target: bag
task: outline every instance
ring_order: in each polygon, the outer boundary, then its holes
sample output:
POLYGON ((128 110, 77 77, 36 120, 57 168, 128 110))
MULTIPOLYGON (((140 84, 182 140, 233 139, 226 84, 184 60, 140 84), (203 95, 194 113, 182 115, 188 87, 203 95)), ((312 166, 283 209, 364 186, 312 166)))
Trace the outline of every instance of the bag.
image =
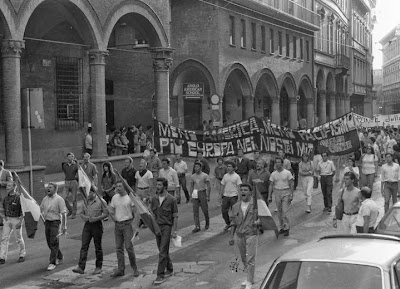
POLYGON ((318 177, 314 176, 313 179, 313 189, 318 189, 319 183, 318 177))
POLYGON ((194 189, 192 193, 192 199, 198 199, 198 190, 196 190, 194 189))
POLYGON ((342 198, 338 203, 335 208, 335 216, 337 220, 342 220, 343 216, 344 208, 344 202, 342 198))

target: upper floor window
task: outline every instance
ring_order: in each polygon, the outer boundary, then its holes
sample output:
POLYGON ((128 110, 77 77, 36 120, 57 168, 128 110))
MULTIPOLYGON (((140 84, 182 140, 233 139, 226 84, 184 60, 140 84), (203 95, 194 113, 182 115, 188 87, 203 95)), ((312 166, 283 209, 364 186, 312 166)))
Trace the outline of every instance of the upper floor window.
POLYGON ((304 55, 303 52, 304 54, 303 47, 303 40, 304 39, 300 38, 300 59, 304 60, 302 59, 304 59, 304 55))
POLYGON ((310 60, 310 55, 309 42, 310 41, 306 40, 306 61, 309 62, 310 60))
POLYGON ((251 47, 254 51, 255 50, 257 45, 256 36, 256 23, 251 23, 252 33, 252 41, 251 45, 252 43, 251 47))
POLYGON ((235 36, 235 17, 231 16, 229 17, 230 19, 230 32, 229 30, 230 36, 230 45, 235 45, 236 41, 235 36))
POLYGON ((241 22, 241 47, 244 48, 246 47, 246 21, 242 19, 241 22))
POLYGON ((274 37, 274 30, 272 29, 270 29, 270 53, 274 53, 275 52, 274 37))
POLYGON ((297 37, 295 36, 293 36, 293 58, 297 58, 297 37))
POLYGON ((278 32, 278 51, 279 55, 282 55, 283 51, 283 47, 282 49, 283 43, 283 39, 282 32, 278 32))
POLYGON ((289 34, 286 34, 286 57, 290 57, 290 38, 289 34))
POLYGON ((265 27, 266 26, 261 26, 261 51, 264 52, 266 51, 266 37, 265 32, 266 34, 265 27))

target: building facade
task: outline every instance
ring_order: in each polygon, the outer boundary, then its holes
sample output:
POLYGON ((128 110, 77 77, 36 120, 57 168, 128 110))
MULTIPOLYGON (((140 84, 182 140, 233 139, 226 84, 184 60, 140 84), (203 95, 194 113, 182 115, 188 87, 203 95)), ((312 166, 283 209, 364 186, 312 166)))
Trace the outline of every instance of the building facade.
POLYGON ((382 91, 383 105, 384 114, 395 114, 400 113, 400 25, 395 26, 384 38, 379 41, 382 46, 382 53, 383 57, 382 72, 383 80, 382 91))
POLYGON ((314 32, 319 29, 319 17, 314 10, 314 1, 263 0, 258 1, 238 0, 219 0, 215 1, 205 0, 171 0, 171 45, 175 49, 170 81, 171 115, 172 123, 186 129, 198 129, 202 127, 202 121, 210 121, 216 126, 233 123, 250 117, 254 115, 270 119, 272 123, 285 125, 297 129, 299 119, 310 127, 314 125, 315 105, 313 73, 314 51, 314 32), (191 87, 194 91, 188 92, 191 87))
POLYGON ((382 114, 387 114, 386 111, 390 107, 386 108, 385 109, 385 104, 383 94, 383 70, 381 69, 374 69, 373 72, 373 85, 374 83, 373 90, 374 97, 373 102, 373 115, 382 114))
POLYGON ((5 0, 0 2, 0 33, 2 37, 0 91, 0 159, 4 159, 9 168, 20 168, 28 163, 28 120, 31 120, 32 136, 33 164, 47 166, 47 172, 60 171, 60 164, 70 150, 80 157, 82 150, 84 134, 90 123, 93 129, 93 156, 99 158, 107 156, 106 147, 106 125, 117 127, 140 123, 144 125, 152 124, 153 115, 165 122, 169 122, 169 69, 172 63, 170 41, 170 1, 134 0, 59 0, 5 0), (32 109, 28 118, 28 102, 32 109))

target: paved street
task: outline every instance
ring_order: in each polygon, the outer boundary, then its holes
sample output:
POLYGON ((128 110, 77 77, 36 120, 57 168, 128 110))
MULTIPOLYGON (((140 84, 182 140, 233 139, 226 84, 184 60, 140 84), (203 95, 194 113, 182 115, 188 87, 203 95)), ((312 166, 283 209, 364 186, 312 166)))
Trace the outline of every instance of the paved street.
MULTIPOLYGON (((17 263, 16 243, 13 239, 9 256, 7 263, 1 267, 0 287, 16 289, 30 288, 34 289, 59 288, 155 288, 152 284, 156 276, 155 271, 157 266, 158 252, 153 236, 148 230, 142 231, 135 250, 141 275, 137 278, 133 278, 131 269, 127 267, 125 276, 115 279, 109 277, 116 264, 116 257, 114 247, 113 225, 111 221, 105 222, 105 229, 103 247, 105 258, 102 275, 93 276, 89 274, 94 268, 94 250, 91 246, 86 274, 78 275, 70 272, 76 265, 79 254, 81 222, 78 218, 70 221, 68 227, 69 235, 61 240, 61 247, 65 256, 65 262, 52 272, 46 272, 49 252, 44 239, 43 226, 41 225, 34 240, 27 240, 27 246, 28 254, 26 262, 21 264, 17 263)), ((229 234, 222 232, 224 224, 220 214, 220 209, 215 205, 211 205, 211 226, 209 230, 194 234, 190 233, 193 228, 191 204, 180 204, 179 233, 183 238, 182 248, 171 248, 175 275, 157 288, 227 288, 239 289, 245 276, 241 269, 241 262, 237 271, 232 269, 238 261, 239 255, 237 247, 228 245, 229 234)), ((332 215, 322 211, 322 196, 319 190, 314 190, 312 213, 307 215, 304 211, 305 207, 304 197, 301 191, 296 191, 290 214, 292 222, 292 227, 290 236, 286 238, 282 236, 277 240, 272 232, 266 232, 260 237, 257 263, 256 282, 260 283, 273 260, 289 249, 329 233, 335 233, 341 230, 332 228, 332 215)), ((383 209, 383 200, 376 188, 373 197, 383 209)), ((211 203, 215 204, 217 195, 213 193, 211 203)), ((379 188, 381 183, 377 182, 374 187, 379 188)), ((271 205, 272 212, 275 205, 271 205)), ((334 200, 336 202, 336 189, 334 200)), ((257 284, 252 288, 258 288, 257 284)), ((383 215, 382 209, 380 215, 383 215)))

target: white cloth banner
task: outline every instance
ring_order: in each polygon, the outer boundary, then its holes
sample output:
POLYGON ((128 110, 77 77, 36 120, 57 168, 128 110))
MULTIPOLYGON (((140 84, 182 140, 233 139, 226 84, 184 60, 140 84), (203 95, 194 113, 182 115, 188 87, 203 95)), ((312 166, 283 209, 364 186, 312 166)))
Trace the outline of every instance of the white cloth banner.
POLYGON ((378 127, 395 126, 399 126, 400 124, 400 114, 382 115, 374 115, 372 119, 361 115, 355 114, 353 114, 356 121, 357 125, 364 127, 378 127))

